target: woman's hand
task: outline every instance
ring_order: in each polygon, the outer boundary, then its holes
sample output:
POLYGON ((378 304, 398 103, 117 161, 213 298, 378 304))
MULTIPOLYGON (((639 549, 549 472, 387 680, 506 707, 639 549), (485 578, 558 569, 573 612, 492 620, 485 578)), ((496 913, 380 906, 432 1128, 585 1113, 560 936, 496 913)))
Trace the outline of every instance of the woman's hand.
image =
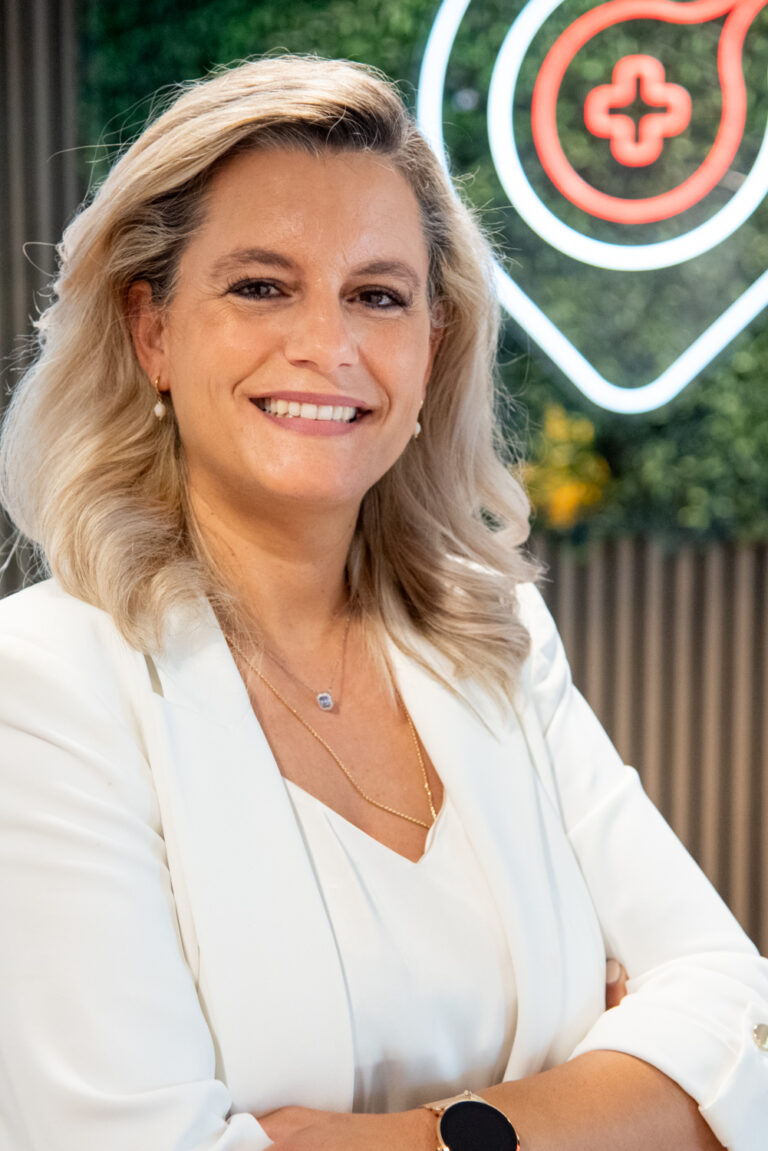
POLYGON ((620 1004, 627 992, 628 973, 616 959, 607 959, 606 968, 606 1011, 620 1004))
POLYGON ((432 1151, 436 1145, 436 1117, 425 1109, 388 1114, 346 1114, 290 1106, 258 1117, 261 1125, 274 1143, 274 1151, 374 1151, 432 1151))

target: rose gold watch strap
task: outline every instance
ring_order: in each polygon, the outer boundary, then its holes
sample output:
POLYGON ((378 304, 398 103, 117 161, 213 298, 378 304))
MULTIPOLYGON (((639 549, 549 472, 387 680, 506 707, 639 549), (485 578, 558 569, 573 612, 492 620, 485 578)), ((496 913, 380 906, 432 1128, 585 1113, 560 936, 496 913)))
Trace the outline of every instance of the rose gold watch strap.
POLYGON ((473 1101, 487 1103, 482 1097, 466 1089, 464 1092, 448 1097, 444 1099, 423 1104, 422 1107, 430 1110, 439 1116, 451 1105, 458 1102, 473 1101))
POLYGON ((448 1107, 454 1103, 473 1100, 475 1101, 486 1102, 469 1090, 465 1090, 464 1092, 439 1100, 428 1103, 422 1105, 422 1107, 433 1112, 437 1118, 438 1121, 436 1133, 437 1138, 436 1151, 450 1151, 440 1135, 439 1119, 448 1107))
MULTIPOLYGON (((438 1122, 437 1135, 438 1141, 435 1151, 450 1151, 440 1135, 439 1119, 448 1107, 456 1103, 470 1101, 479 1102, 499 1110, 482 1097, 469 1090, 465 1091, 447 1098, 423 1104, 422 1107, 431 1111, 437 1116, 438 1122)), ((518 1135, 517 1147, 519 1151, 521 1147, 518 1135)))

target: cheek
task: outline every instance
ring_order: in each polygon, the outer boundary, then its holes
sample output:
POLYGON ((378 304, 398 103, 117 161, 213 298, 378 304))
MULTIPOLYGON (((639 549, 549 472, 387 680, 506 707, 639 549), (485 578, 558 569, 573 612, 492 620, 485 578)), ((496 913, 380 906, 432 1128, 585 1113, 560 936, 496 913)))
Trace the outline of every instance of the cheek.
POLYGON ((172 372, 182 385, 188 377, 204 375, 210 380, 230 378, 246 368, 253 359, 258 359, 270 341, 269 325, 254 322, 252 317, 225 308, 218 302, 190 311, 170 327, 169 357, 172 372))
POLYGON ((251 360, 230 341, 222 341, 219 334, 203 323, 196 328, 176 332, 170 358, 169 381, 174 404, 180 417, 183 411, 191 418, 203 419, 206 413, 215 424, 215 411, 223 412, 221 400, 231 394, 239 378, 247 372, 251 360))
POLYGON ((428 330, 424 332, 390 333, 387 339, 380 340, 376 352, 377 363, 380 365, 382 376, 386 379, 389 393, 404 399, 410 397, 417 406, 421 403, 425 379, 428 373, 431 356, 428 330))
POLYGON ((173 361, 170 389, 173 406, 181 440, 186 452, 197 455, 208 450, 216 451, 225 434, 225 424, 229 424, 229 436, 232 432, 231 424, 234 413, 223 401, 228 386, 219 358, 203 345, 196 347, 190 345, 185 349, 180 349, 173 361))

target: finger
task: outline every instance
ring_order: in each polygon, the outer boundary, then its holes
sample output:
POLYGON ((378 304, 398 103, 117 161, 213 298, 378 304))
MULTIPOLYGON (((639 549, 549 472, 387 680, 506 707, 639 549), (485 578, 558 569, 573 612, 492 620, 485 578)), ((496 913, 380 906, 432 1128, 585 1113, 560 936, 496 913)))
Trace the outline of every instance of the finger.
POLYGON ((276 1144, 294 1135, 298 1132, 321 1121, 328 1113, 313 1109, 296 1106, 288 1106, 256 1117, 264 1130, 272 1141, 276 1144))
POLYGON ((627 992, 628 974, 622 965, 615 959, 609 958, 606 964, 606 1006, 607 1010, 619 1005, 627 992))

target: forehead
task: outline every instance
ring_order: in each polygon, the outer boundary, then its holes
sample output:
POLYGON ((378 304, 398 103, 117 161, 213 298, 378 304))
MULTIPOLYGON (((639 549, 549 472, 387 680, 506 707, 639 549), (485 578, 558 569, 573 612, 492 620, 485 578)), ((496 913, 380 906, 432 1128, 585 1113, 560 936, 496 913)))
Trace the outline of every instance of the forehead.
POLYGON ((190 246, 197 257, 219 256, 223 249, 241 247, 285 247, 294 260, 301 253, 307 260, 331 247, 339 259, 353 262, 375 258, 406 258, 425 275, 428 258, 417 199, 404 176, 384 156, 368 153, 330 152, 315 156, 298 150, 268 149, 250 152, 233 158, 216 174, 207 192, 204 219, 190 246))

